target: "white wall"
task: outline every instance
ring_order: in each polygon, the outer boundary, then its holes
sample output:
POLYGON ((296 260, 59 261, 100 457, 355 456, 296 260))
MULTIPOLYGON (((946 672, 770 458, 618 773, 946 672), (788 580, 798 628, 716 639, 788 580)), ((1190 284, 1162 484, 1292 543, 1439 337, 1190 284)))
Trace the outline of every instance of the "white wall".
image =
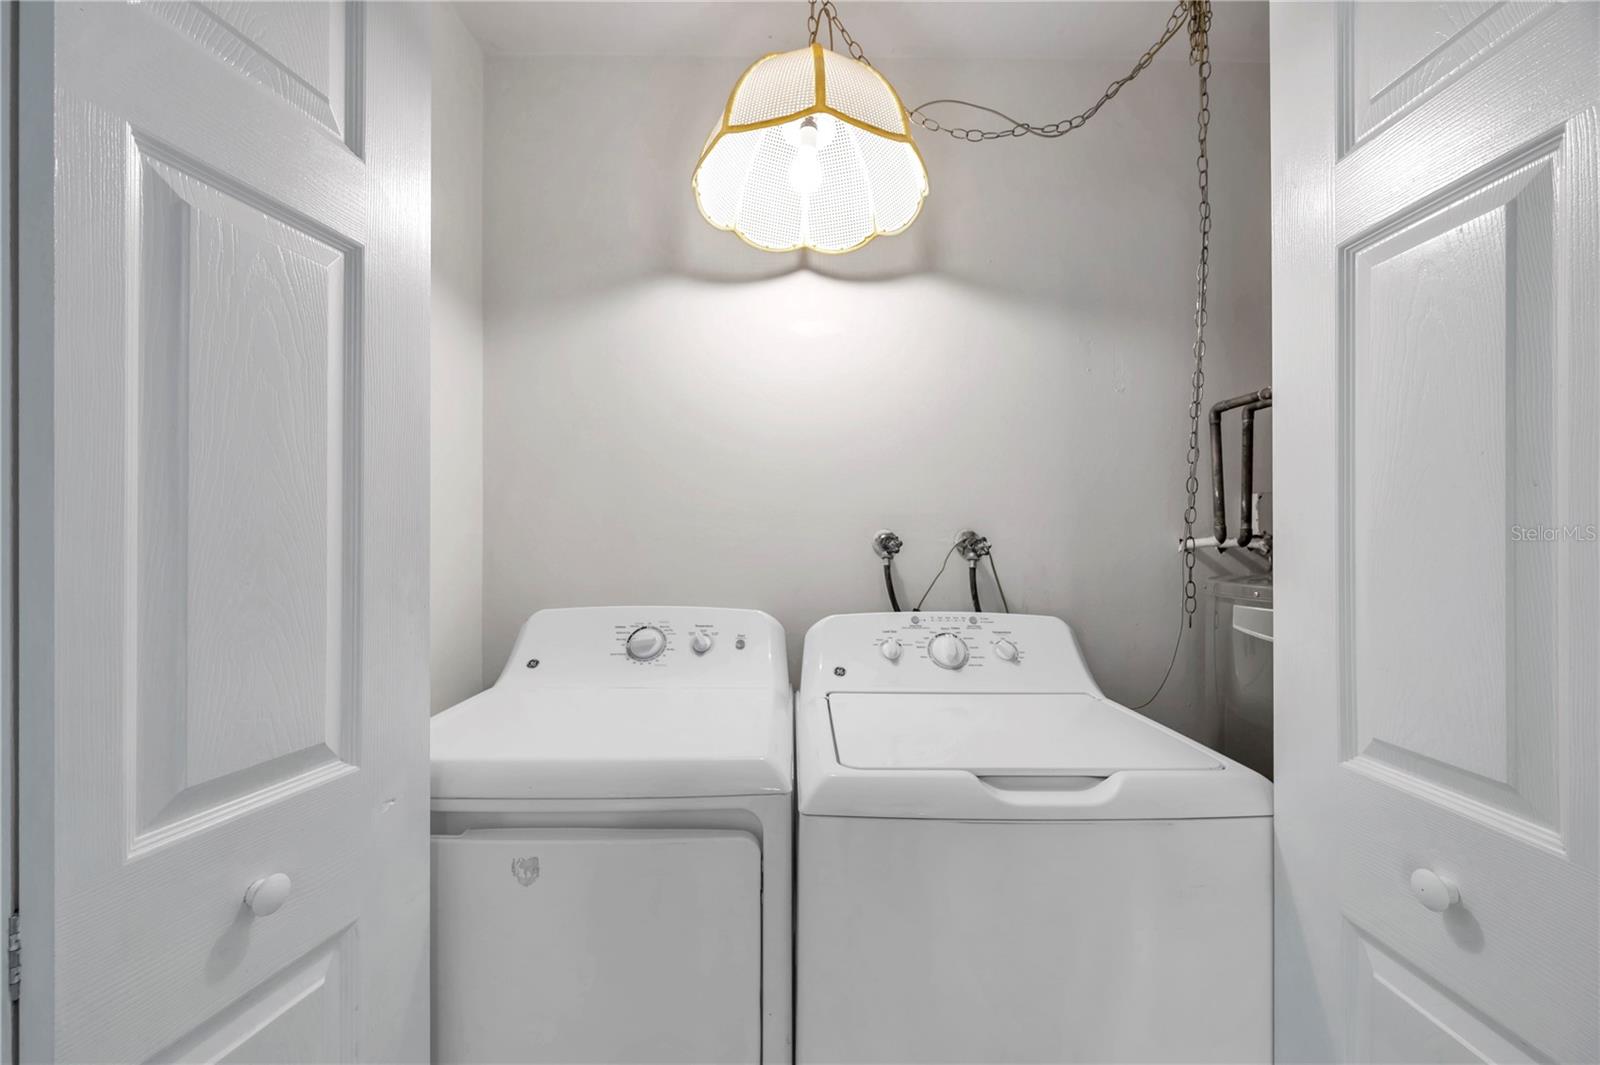
MULTIPOLYGON (((870 536, 886 526, 907 540, 900 568, 904 597, 915 600, 961 526, 989 535, 1013 609, 1062 615, 1077 629, 1095 673, 1111 696, 1138 703, 1153 691, 1171 655, 1179 611, 1179 553, 1195 257, 1194 77, 1183 56, 1164 57, 1084 129, 1063 140, 968 145, 924 135, 933 195, 911 231, 843 258, 764 255, 703 223, 687 183, 697 153, 743 63, 725 59, 490 57, 486 79, 485 535, 484 668, 492 678, 526 614, 544 606, 638 602, 743 605, 768 610, 787 628, 795 666, 807 626, 828 613, 885 608, 870 536)), ((1267 71, 1264 65, 1218 64, 1213 81, 1212 178, 1215 223, 1208 403, 1270 380, 1267 71)), ((993 101, 1047 120, 1091 101, 1133 56, 1110 63, 896 60, 883 66, 909 103, 945 94, 993 101)), ((1207 739, 1215 725, 1200 708, 1200 640, 1193 640, 1153 715, 1207 739)), ((928 604, 962 608, 966 577, 957 561, 928 604)))
POLYGON ((482 688, 483 548, 483 230, 484 58, 480 48, 450 5, 438 4, 433 17, 432 226, 431 521, 431 643, 432 707, 437 712, 482 688))

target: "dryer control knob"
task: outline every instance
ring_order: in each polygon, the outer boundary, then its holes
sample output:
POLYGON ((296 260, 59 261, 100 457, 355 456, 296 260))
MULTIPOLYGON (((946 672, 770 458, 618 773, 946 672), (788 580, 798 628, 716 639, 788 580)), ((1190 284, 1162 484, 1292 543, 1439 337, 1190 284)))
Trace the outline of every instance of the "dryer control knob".
POLYGON ((934 636, 929 643, 927 652, 936 665, 949 670, 960 670, 967 662, 969 653, 965 642, 954 633, 943 632, 934 636))
POLYGON ((653 626, 644 626, 633 631, 626 640, 626 652, 631 659, 638 661, 649 661, 660 655, 665 648, 666 639, 661 630, 653 626))
POLYGON ((1010 640, 1002 638, 995 643, 995 652, 1002 661, 1015 662, 1018 658, 1019 651, 1017 645, 1010 640))
POLYGON ((882 641, 879 646, 880 652, 885 659, 892 662, 898 661, 902 653, 902 646, 898 639, 891 637, 882 641))
POLYGON ((712 636, 701 630, 696 630, 691 637, 691 649, 697 655, 705 655, 712 647, 714 642, 712 636))

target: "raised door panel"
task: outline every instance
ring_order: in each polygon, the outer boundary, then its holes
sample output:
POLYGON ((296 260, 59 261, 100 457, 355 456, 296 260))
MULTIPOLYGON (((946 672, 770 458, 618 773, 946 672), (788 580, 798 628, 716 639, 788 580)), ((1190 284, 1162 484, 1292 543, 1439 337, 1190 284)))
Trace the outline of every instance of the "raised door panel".
POLYGON ((1348 247, 1345 296, 1350 322, 1344 350, 1345 467, 1350 637, 1344 757, 1359 767, 1392 772, 1423 795, 1448 792, 1462 809, 1489 820, 1516 819, 1530 837, 1551 844, 1558 839, 1561 768, 1556 756, 1558 717, 1555 650, 1557 545, 1544 535, 1555 532, 1558 433, 1553 390, 1558 371, 1555 337, 1555 146, 1444 198, 1421 216, 1348 247))
POLYGON ((350 316, 359 313, 359 255, 348 241, 262 202, 229 179, 133 135, 130 190, 138 221, 128 266, 135 278, 136 349, 129 389, 130 449, 139 459, 128 483, 131 636, 138 687, 133 706, 134 850, 157 844, 193 818, 214 818, 223 806, 246 808, 248 796, 356 763, 353 648, 359 629, 350 559, 357 545, 356 511, 345 484, 355 465, 360 380, 350 316))
POLYGON ((1341 140, 1343 149, 1349 150, 1482 62, 1499 46, 1556 7, 1549 3, 1445 0, 1441 2, 1368 2, 1344 4, 1340 12, 1341 94, 1341 140))
POLYGON ((358 149, 353 139, 359 117, 350 105, 358 95, 349 81, 359 72, 360 25, 358 21, 360 5, 337 0, 264 0, 156 0, 145 6, 238 74, 258 84, 358 149))
POLYGON ((344 1062, 355 1058, 355 1033, 351 979, 355 935, 347 931, 288 967, 219 1013, 179 1042, 150 1058, 152 1062, 217 1062, 232 1065, 280 1065, 287 1062, 344 1062))
POLYGON ((1353 928, 1347 928, 1346 946, 1351 996, 1347 1037, 1354 1060, 1376 1062, 1403 1062, 1412 1065, 1476 1065, 1538 1061, 1513 1036, 1484 1019, 1466 1003, 1353 928))

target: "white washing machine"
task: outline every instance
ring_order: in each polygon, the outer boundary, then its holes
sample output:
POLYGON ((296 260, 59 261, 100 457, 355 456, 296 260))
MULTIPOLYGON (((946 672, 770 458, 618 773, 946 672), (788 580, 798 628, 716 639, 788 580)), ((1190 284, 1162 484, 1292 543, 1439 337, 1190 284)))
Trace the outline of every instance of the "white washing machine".
POLYGON ((433 1062, 624 1063, 788 1062, 792 1054, 792 703, 783 630, 765 613, 734 609, 624 607, 538 611, 524 624, 505 670, 492 688, 432 719, 433 927, 433 1062))
POLYGON ((799 806, 796 1053, 800 1063, 1269 1061, 1271 1053, 1271 785, 1261 776, 1105 698, 1089 674, 1070 629, 1057 618, 1019 615, 887 613, 826 617, 807 633, 797 716, 799 806))

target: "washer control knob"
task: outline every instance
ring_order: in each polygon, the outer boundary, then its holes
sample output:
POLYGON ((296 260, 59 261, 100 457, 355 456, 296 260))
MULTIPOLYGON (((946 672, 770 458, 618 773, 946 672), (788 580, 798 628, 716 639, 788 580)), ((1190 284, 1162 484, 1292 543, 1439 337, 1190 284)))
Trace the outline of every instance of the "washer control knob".
POLYGON ((643 626, 633 631, 628 637, 626 643, 626 652, 631 659, 638 661, 649 661, 660 655, 665 648, 666 638, 662 631, 654 626, 643 626))
POLYGON ((939 667, 950 670, 960 670, 967 662, 970 653, 965 643, 958 635, 948 632, 943 632, 933 636, 928 645, 929 656, 939 667))
POLYGON ((697 655, 703 655, 711 649, 714 642, 711 635, 701 630, 696 630, 691 637, 691 649, 697 655))
POLYGON ((994 646, 996 654, 1002 661, 1013 662, 1018 660, 1019 650, 1016 644, 1008 639, 1002 638, 997 641, 994 646))
POLYGON ((892 662, 898 661, 901 656, 903 648, 899 640, 892 636, 883 640, 879 646, 880 652, 885 659, 892 662))

